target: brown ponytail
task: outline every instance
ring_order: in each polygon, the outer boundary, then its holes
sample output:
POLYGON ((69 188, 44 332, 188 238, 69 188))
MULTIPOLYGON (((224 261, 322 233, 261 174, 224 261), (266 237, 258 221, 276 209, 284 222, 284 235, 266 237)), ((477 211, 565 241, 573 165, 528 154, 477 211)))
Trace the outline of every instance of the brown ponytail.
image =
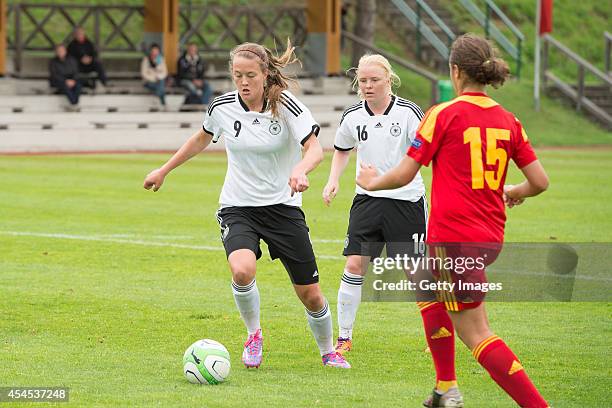
POLYGON ((259 64, 262 72, 267 73, 267 79, 264 88, 264 98, 268 101, 268 105, 274 117, 278 116, 281 92, 289 88, 289 83, 296 81, 281 72, 281 69, 294 62, 299 62, 294 53, 295 49, 288 38, 286 51, 280 56, 276 56, 267 48, 261 45, 254 43, 244 43, 234 48, 230 53, 230 72, 233 72, 233 60, 236 55, 249 59, 258 59, 259 64))
POLYGON ((496 51, 487 40, 474 34, 468 33, 456 38, 452 45, 449 60, 450 65, 457 65, 460 70, 468 76, 470 82, 486 85, 491 85, 496 88, 502 85, 509 76, 510 71, 507 63, 502 59, 496 56, 496 51))

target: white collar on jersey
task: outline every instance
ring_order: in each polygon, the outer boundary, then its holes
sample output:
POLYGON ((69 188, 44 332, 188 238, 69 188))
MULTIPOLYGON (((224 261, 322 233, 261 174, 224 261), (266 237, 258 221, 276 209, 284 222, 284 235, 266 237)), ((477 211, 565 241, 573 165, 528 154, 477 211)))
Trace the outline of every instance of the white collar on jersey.
MULTIPOLYGON (((240 104, 246 112, 250 112, 250 110, 244 101, 241 97, 238 91, 237 90, 237 94, 238 100, 240 104)), ((263 113, 266 111, 268 103, 267 99, 264 98, 262 109, 259 113, 263 113)))
MULTIPOLYGON (((383 115, 388 115, 394 104, 396 98, 395 95, 391 95, 391 100, 388 106, 384 112, 383 115)), ((365 109, 368 113, 371 116, 375 116, 374 112, 371 110, 367 103, 367 101, 364 101, 364 105, 365 109)))

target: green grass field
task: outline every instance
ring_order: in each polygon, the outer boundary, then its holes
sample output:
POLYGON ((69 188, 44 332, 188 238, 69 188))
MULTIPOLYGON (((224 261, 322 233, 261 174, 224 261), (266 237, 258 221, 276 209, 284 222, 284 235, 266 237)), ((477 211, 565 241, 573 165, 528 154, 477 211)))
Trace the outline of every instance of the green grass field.
MULTIPOLYGON (((239 363, 245 331, 231 296, 230 279, 214 215, 225 170, 224 154, 204 154, 175 171, 158 194, 141 189, 143 175, 166 159, 167 155, 107 155, 0 157, 3 186, 0 192, 0 386, 70 386, 70 406, 173 406, 238 407, 417 406, 433 387, 433 366, 425 349, 420 317, 415 305, 406 303, 363 303, 355 330, 355 349, 350 355, 351 371, 322 368, 316 345, 309 332, 303 310, 280 263, 270 261, 266 254, 258 263, 258 280, 262 298, 262 321, 265 337, 265 359, 261 369, 248 371, 239 363), (228 381, 220 386, 197 386, 187 383, 182 374, 182 352, 198 338, 212 338, 224 343, 231 353, 233 370, 228 381)), ((488 307, 493 328, 521 357, 529 374, 553 407, 594 407, 607 405, 612 373, 607 359, 612 331, 610 303, 494 303, 488 307)), ((574 150, 551 149, 538 151, 553 183, 548 193, 510 211, 507 233, 508 241, 611 241, 612 149, 574 150)), ((311 188, 305 195, 304 207, 319 263, 322 287, 335 312, 335 300, 343 265, 341 251, 352 192, 352 169, 344 174, 342 190, 330 209, 319 198, 331 163, 328 158, 311 176, 311 188)), ((510 407, 514 405, 460 344, 457 357, 459 381, 469 407, 510 407)), ((510 179, 519 180, 515 170, 510 179)))

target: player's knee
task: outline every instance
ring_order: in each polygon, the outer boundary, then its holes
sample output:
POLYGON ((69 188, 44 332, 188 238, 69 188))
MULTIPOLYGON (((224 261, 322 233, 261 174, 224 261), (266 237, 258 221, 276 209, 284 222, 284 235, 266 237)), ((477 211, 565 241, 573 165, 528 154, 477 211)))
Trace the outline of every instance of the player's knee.
POLYGON ((232 274, 232 278, 235 283, 239 285, 247 285, 252 282, 255 277, 255 268, 245 262, 230 262, 230 267, 232 274))
POLYGON ((250 273, 246 271, 239 271, 235 272, 232 272, 232 278, 235 283, 239 285, 243 286, 247 285, 252 282, 255 276, 254 273, 250 273))
POLYGON ((325 299, 323 295, 320 290, 311 289, 305 291, 301 294, 300 298, 305 307, 312 312, 316 312, 320 310, 324 307, 325 303, 325 299))
POLYGON ((363 276, 365 273, 364 266, 365 262, 361 256, 357 255, 351 255, 347 257, 345 266, 345 270, 352 274, 361 275, 363 276))
POLYGON ((325 305, 325 300, 323 296, 316 296, 303 301, 303 302, 306 308, 311 311, 316 312, 322 310, 325 305))
POLYGON ((479 344, 486 339, 494 334, 485 326, 481 327, 474 327, 469 330, 462 330, 460 327, 456 327, 456 331, 458 336, 465 345, 471 350, 472 350, 479 344))

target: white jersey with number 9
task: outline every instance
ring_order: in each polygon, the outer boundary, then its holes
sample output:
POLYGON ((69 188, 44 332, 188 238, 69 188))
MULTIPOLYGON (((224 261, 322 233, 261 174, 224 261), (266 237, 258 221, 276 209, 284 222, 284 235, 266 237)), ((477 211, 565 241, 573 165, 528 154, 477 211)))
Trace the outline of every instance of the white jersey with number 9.
POLYGON ((301 193, 297 193, 292 197, 288 182, 292 169, 301 159, 301 147, 311 134, 318 134, 319 128, 310 111, 296 98, 286 89, 281 95, 278 117, 274 118, 264 102, 264 109, 260 112, 250 111, 236 90, 216 98, 212 101, 205 115, 203 126, 204 131, 212 135, 214 143, 224 136, 228 162, 228 167, 219 202, 221 207, 238 206, 264 206, 278 204, 301 206, 301 193))

